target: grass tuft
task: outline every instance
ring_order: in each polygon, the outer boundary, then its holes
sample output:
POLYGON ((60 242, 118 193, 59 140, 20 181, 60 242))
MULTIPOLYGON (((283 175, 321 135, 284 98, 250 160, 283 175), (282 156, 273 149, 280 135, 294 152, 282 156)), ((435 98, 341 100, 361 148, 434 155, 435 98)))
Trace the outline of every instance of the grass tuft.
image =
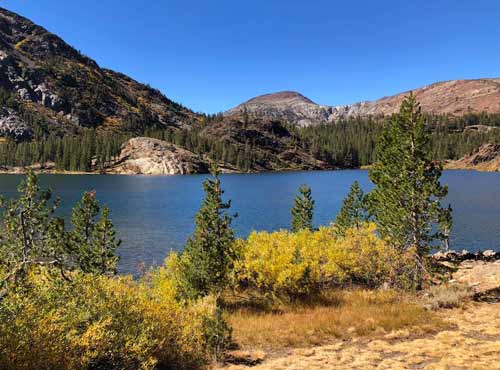
POLYGON ((456 308, 461 306, 470 299, 471 293, 469 289, 461 285, 440 284, 430 287, 425 293, 423 297, 424 307, 434 310, 441 308, 456 308))

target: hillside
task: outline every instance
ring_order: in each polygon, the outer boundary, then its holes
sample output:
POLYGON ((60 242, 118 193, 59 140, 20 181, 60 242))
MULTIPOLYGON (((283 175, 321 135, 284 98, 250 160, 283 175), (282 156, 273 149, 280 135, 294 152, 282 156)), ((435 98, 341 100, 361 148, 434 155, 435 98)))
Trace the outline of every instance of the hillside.
POLYGON ((6 172, 22 172, 24 167, 33 166, 43 171, 107 171, 125 173, 176 173, 205 172, 211 159, 223 163, 226 169, 245 171, 324 169, 333 167, 307 153, 307 145, 278 121, 254 119, 250 122, 236 118, 210 117, 197 114, 170 100, 157 90, 138 82, 123 74, 99 67, 95 61, 83 55, 60 38, 23 17, 0 7, 0 164, 6 172), (168 141, 154 144, 147 140, 129 142, 135 136, 154 136, 168 141))
POLYGON ((454 161, 451 161, 446 164, 446 168, 451 169, 469 169, 474 170, 495 172, 496 171, 500 171, 500 145, 490 144, 484 144, 476 151, 470 155, 464 156, 464 157, 454 161))
POLYGON ((91 127, 134 130, 139 130, 148 127, 179 126, 194 116, 192 112, 162 95, 159 91, 139 83, 124 75, 98 66, 95 61, 83 55, 54 34, 24 18, 0 7, 0 136, 9 136, 18 140, 29 139, 41 133, 76 133, 82 127, 91 127))
MULTIPOLYGON (((307 126, 316 124, 333 122, 341 118, 376 116, 387 116, 397 112, 404 97, 408 95, 409 91, 389 97, 385 97, 375 101, 360 102, 343 106, 333 106, 319 105, 298 93, 294 92, 281 92, 263 95, 249 100, 226 112, 226 116, 240 115, 245 112, 252 116, 264 118, 278 118, 300 126, 307 126)), ((424 112, 437 115, 448 114, 455 116, 461 116, 471 113, 500 113, 500 79, 489 78, 470 80, 455 80, 436 83, 413 90, 424 112)))

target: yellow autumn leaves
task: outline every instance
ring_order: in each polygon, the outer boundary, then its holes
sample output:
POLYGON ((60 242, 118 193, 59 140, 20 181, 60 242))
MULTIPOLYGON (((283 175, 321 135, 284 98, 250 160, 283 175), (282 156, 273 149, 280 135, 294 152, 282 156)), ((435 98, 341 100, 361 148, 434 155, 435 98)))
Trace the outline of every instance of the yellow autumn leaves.
POLYGON ((283 230, 271 233, 265 232, 252 232, 246 240, 238 240, 237 247, 240 257, 235 263, 233 279, 237 287, 255 289, 265 294, 294 297, 319 291, 327 287, 344 286, 351 283, 356 283, 375 288, 385 283, 395 284, 405 276, 401 274, 407 261, 406 256, 399 254, 383 240, 377 236, 374 224, 364 224, 360 228, 348 230, 345 237, 338 237, 333 227, 323 227, 316 231, 302 230, 296 233, 283 230))
POLYGON ((69 283, 47 278, 46 272, 38 271, 29 277, 29 288, 9 295, 3 303, 0 315, 0 369, 79 369, 102 368, 140 369, 196 367, 212 359, 213 347, 208 341, 211 329, 217 322, 215 301, 211 297, 186 305, 176 302, 168 281, 154 276, 150 281, 135 282, 129 277, 110 277, 76 274, 69 283))

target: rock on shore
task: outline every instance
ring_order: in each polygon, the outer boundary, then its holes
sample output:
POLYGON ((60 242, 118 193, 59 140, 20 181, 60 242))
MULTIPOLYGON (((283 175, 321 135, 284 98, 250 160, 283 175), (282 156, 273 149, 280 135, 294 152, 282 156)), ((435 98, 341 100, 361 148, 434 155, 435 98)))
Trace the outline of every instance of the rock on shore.
POLYGON ((143 137, 139 137, 131 139, 123 145, 120 155, 116 162, 106 170, 107 173, 122 174, 172 175, 179 174, 208 173, 208 164, 199 156, 192 152, 161 140, 143 137))
POLYGON ((465 250, 461 252, 451 251, 436 253, 432 257, 436 262, 452 270, 451 283, 463 285, 469 288, 473 293, 474 299, 495 302, 500 302, 500 252, 496 252, 492 250, 481 251, 474 253, 465 250))

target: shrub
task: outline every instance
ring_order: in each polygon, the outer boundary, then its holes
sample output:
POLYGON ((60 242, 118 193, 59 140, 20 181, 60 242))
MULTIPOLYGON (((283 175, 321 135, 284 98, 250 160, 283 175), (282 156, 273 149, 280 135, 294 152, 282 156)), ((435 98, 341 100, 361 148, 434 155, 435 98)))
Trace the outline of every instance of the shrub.
POLYGON ((170 368, 183 369, 197 367, 211 359, 214 353, 214 338, 223 337, 220 315, 213 299, 209 297, 188 305, 176 302, 173 286, 159 275, 154 276, 150 282, 135 282, 129 277, 111 277, 79 274, 72 274, 72 282, 64 282, 43 272, 30 273, 27 284, 8 295, 0 304, 0 369, 137 369, 170 368))
POLYGON ((442 284, 433 286, 426 290, 423 297, 424 306, 430 309, 449 308, 454 308, 459 307, 470 298, 471 294, 470 290, 466 287, 459 285, 442 284))
POLYGON ((347 230, 345 237, 337 238, 334 227, 324 227, 316 231, 304 230, 294 233, 283 230, 271 233, 265 232, 252 232, 247 240, 239 240, 237 248, 241 257, 235 264, 234 283, 238 289, 254 289, 269 296, 294 298, 313 293, 330 286, 339 286, 354 282, 365 286, 376 287, 386 283, 395 286, 402 285, 406 274, 405 267, 412 259, 398 253, 377 235, 374 224, 365 224, 358 228, 347 230))

